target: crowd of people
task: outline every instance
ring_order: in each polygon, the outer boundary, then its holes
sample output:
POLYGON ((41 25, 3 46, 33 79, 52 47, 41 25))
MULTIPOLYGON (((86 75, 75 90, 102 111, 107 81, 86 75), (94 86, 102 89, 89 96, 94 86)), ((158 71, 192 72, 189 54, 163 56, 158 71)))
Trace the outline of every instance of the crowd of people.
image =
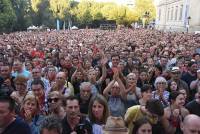
POLYGON ((200 134, 200 35, 182 33, 168 32, 145 29, 129 29, 123 28, 112 31, 93 29, 39 32, 19 32, 0 35, 0 134, 113 134, 200 134))

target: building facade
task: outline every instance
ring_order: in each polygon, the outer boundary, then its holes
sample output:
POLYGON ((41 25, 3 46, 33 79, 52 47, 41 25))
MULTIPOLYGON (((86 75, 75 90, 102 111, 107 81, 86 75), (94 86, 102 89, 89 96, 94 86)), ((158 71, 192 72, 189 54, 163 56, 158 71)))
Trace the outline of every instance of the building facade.
POLYGON ((190 32, 195 31, 199 31, 200 29, 200 0, 159 0, 159 1, 156 7, 157 7, 157 13, 156 24, 156 28, 160 30, 175 31, 188 31, 190 32))

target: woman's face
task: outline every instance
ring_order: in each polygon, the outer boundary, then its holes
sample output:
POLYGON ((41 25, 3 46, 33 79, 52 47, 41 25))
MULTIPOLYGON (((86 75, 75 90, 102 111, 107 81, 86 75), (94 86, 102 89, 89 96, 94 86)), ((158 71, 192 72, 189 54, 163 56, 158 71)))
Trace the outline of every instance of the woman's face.
POLYGON ((142 93, 142 98, 145 100, 150 100, 152 97, 152 91, 151 90, 147 90, 147 91, 142 93))
POLYGON ((100 74, 100 70, 97 66, 95 69, 95 71, 98 77, 100 74))
POLYGON ((170 87, 171 91, 176 91, 177 89, 177 83, 174 81, 172 81, 170 87))
POLYGON ((138 130, 136 134, 152 134, 152 126, 148 123, 144 124, 138 129, 138 130))
POLYGON ((162 91, 164 91, 167 85, 167 83, 163 81, 159 81, 158 83, 157 81, 156 87, 157 85, 157 90, 162 91))
POLYGON ((37 108, 37 103, 35 99, 35 101, 33 100, 27 100, 24 104, 24 109, 25 113, 27 111, 34 113, 35 112, 37 108))
POLYGON ((144 72, 143 71, 140 75, 140 79, 144 81, 147 79, 147 74, 144 72))
POLYGON ((183 94, 180 94, 176 97, 175 104, 176 105, 180 107, 182 107, 185 103, 185 98, 183 94))
POLYGON ((104 106, 97 101, 94 101, 93 105, 92 106, 92 112, 95 118, 99 120, 101 120, 103 116, 104 108, 104 106))
POLYGON ((182 93, 186 101, 187 98, 187 94, 185 89, 180 89, 179 92, 182 93))
POLYGON ((15 85, 17 91, 19 91, 19 93, 24 93, 26 90, 26 83, 22 83, 16 82, 15 85))
POLYGON ((136 87, 137 80, 136 75, 129 75, 128 74, 127 79, 128 86, 132 86, 135 85, 136 87))

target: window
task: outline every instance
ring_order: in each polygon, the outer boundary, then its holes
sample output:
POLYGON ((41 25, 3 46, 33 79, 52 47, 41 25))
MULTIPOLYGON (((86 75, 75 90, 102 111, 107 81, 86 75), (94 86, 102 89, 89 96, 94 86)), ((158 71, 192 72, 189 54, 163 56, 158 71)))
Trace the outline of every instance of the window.
POLYGON ((178 12, 178 6, 176 6, 175 13, 175 20, 177 20, 178 12))
POLYGON ((182 20, 183 6, 184 5, 181 5, 180 8, 179 20, 182 20))
POLYGON ((171 20, 173 20, 174 8, 175 7, 172 7, 171 12, 171 20))
POLYGON ((159 20, 161 20, 161 9, 159 9, 159 20))
POLYGON ((167 19, 168 21, 170 18, 170 8, 168 8, 167 19))

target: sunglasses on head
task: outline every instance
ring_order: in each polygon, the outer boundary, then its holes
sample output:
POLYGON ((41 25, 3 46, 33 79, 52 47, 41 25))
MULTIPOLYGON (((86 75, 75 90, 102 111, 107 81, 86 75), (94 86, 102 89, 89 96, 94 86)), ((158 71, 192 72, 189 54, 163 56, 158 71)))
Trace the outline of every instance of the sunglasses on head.
POLYGON ((58 102, 59 98, 49 98, 48 101, 50 103, 54 102, 58 102))

